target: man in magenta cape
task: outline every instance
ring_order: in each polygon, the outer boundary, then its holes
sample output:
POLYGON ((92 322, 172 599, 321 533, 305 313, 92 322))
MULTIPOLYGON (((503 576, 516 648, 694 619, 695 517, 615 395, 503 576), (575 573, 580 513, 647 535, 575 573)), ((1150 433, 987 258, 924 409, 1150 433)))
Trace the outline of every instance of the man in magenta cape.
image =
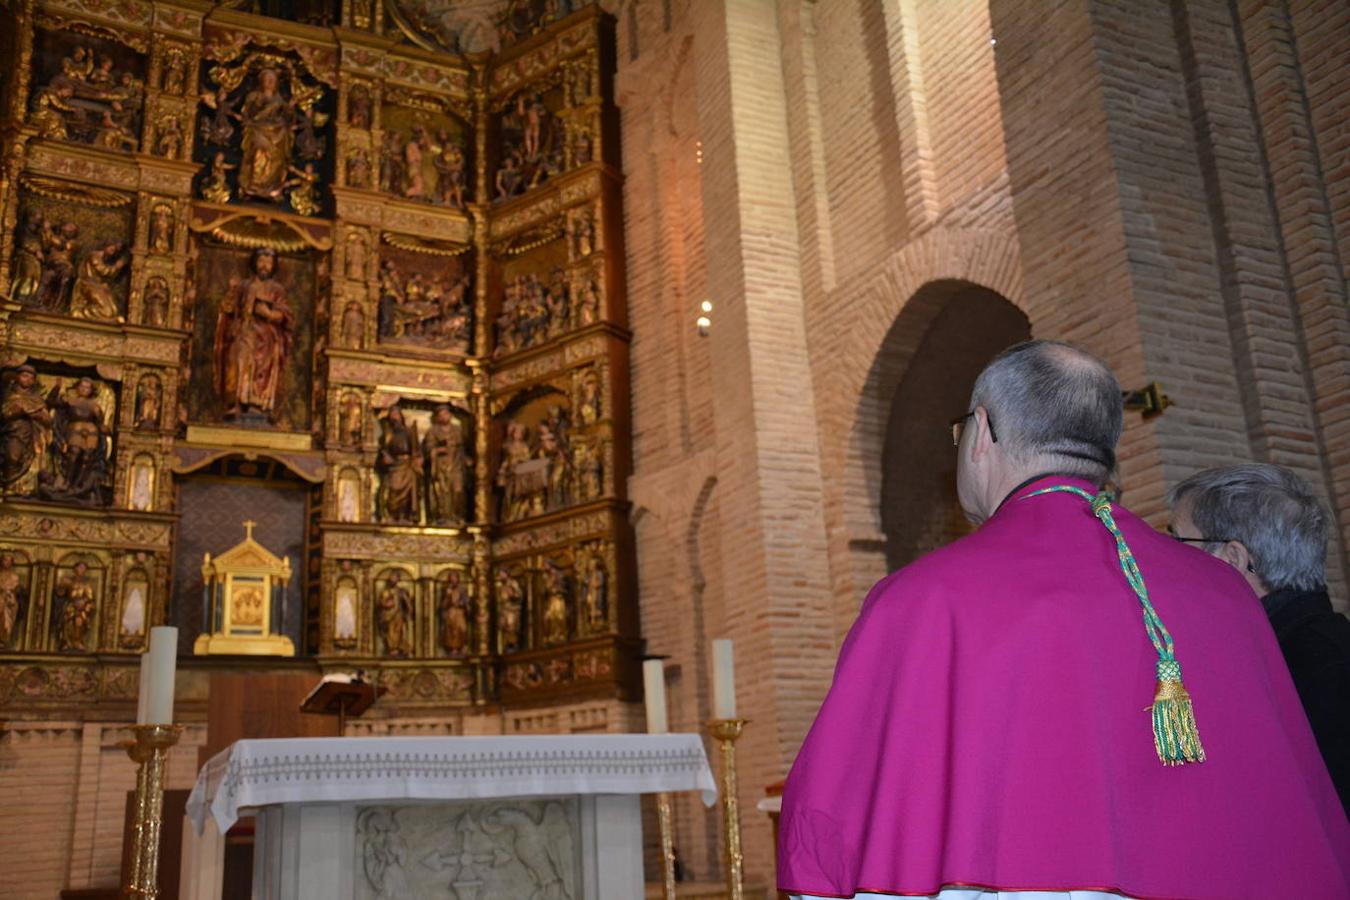
POLYGON ((1119 386, 1101 362, 1065 344, 1031 342, 1005 350, 976 381, 970 413, 955 426, 961 502, 979 530, 884 579, 872 590, 842 648, 832 687, 787 779, 780 825, 778 886, 789 893, 826 898, 883 894, 929 896, 960 885, 995 891, 1103 891, 1141 898, 1350 898, 1350 831, 1273 636, 1258 604, 1234 604, 1233 597, 1250 590, 1238 573, 1202 552, 1174 541, 1120 507, 1096 498, 1112 468, 1122 420, 1119 386))

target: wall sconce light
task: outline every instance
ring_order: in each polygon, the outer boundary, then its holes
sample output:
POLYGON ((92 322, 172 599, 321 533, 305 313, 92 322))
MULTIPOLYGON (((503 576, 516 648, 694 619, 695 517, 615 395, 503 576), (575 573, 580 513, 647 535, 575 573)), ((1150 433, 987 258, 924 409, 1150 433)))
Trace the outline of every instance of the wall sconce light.
POLYGON ((712 303, 708 299, 701 302, 701 313, 696 320, 699 335, 703 337, 708 336, 711 325, 711 321, 710 314, 712 310, 712 303))
POLYGON ((703 146, 701 140, 696 140, 696 164, 701 165, 703 161, 703 146))
POLYGON ((1158 382, 1153 382, 1143 388, 1137 390, 1121 392, 1125 411, 1136 411, 1141 413, 1143 419, 1147 420, 1161 414, 1167 408, 1175 404, 1163 392, 1158 382))

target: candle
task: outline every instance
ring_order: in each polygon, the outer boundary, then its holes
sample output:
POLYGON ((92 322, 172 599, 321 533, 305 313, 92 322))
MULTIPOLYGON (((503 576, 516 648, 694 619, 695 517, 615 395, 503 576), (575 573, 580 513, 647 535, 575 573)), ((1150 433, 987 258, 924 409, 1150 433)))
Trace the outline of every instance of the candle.
POLYGON ((177 628, 161 626, 152 629, 145 678, 148 685, 146 693, 146 724, 171 724, 173 719, 174 684, 177 653, 177 628))
POLYGON ((733 647, 731 639, 719 639, 713 641, 714 719, 736 719, 736 710, 733 647))
POLYGON ((140 670, 138 684, 138 702, 136 718, 136 725, 142 725, 147 724, 148 707, 149 667, 150 656, 148 652, 143 652, 140 656, 140 670))
POLYGON ((650 659, 643 662, 644 689, 647 726, 647 732, 651 734, 663 734, 668 732, 664 670, 664 662, 659 659, 650 659))

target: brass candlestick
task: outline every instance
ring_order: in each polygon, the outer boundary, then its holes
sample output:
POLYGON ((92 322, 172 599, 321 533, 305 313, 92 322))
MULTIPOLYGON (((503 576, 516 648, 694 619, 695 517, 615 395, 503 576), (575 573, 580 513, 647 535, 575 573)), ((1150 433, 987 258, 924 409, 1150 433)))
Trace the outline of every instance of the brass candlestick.
POLYGON ((744 900, 743 862, 737 794, 737 783, 735 759, 735 742, 740 736, 747 721, 743 719, 715 719, 706 723, 710 733, 718 742, 722 760, 722 802, 724 845, 724 857, 726 866, 727 900, 744 900))
POLYGON ((673 833, 672 808, 670 793, 661 792, 657 794, 657 808, 660 837, 664 900, 676 900, 676 886, 674 864, 675 859, 673 833))
POLYGON ((124 744, 130 758, 138 764, 131 869, 128 883, 123 887, 123 896, 129 900, 143 898, 154 900, 159 896, 157 879, 159 859, 165 768, 169 749, 177 743, 183 730, 180 724, 133 725, 135 741, 124 744))

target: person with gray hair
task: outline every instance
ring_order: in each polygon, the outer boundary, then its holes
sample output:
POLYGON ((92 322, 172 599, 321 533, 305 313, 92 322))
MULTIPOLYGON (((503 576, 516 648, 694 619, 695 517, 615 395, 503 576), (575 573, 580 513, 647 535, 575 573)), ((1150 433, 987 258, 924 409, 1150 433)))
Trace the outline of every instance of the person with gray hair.
POLYGON ((787 777, 779 827, 778 887, 799 900, 912 896, 957 900, 1150 897, 1350 897, 1350 828, 1261 609, 1234 612, 1232 596, 1247 586, 1230 567, 1174 541, 1122 507, 1104 487, 1114 469, 1123 419, 1122 391, 1108 366, 1069 344, 1040 340, 1011 346, 988 364, 975 383, 967 413, 951 421, 960 503, 977 530, 886 577, 871 589, 841 650, 832 685, 787 777))
POLYGON ((1244 464, 1203 470, 1182 481, 1170 492, 1171 534, 1180 541, 1193 543, 1236 569, 1261 599, 1322 753, 1345 809, 1350 815, 1350 621, 1332 609, 1324 579, 1329 517, 1311 488, 1289 469, 1269 464, 1244 464))

